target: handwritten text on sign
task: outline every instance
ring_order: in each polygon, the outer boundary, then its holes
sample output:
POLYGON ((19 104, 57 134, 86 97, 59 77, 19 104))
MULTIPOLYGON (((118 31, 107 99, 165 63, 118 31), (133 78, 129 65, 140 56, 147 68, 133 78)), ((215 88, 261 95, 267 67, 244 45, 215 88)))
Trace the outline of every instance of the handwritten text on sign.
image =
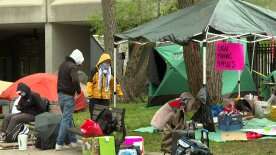
POLYGON ((244 68, 244 49, 242 44, 238 43, 224 42, 220 41, 215 44, 216 48, 216 61, 215 68, 217 71, 228 70, 243 70, 244 68))

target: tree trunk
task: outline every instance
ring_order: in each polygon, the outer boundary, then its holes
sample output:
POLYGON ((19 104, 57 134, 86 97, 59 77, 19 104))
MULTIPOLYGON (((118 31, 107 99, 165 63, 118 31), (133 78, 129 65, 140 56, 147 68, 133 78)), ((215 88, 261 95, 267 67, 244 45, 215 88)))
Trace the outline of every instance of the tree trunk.
POLYGON ((126 102, 131 101, 135 101, 138 97, 142 96, 145 91, 146 91, 147 86, 147 79, 148 79, 147 75, 147 71, 149 59, 149 53, 146 48, 153 48, 148 45, 142 46, 138 44, 134 44, 132 49, 131 52, 126 71, 125 75, 123 78, 124 101, 126 102))
POLYGON ((180 9, 190 6, 194 4, 194 0, 177 0, 178 2, 178 8, 180 9))
POLYGON ((208 92, 210 96, 210 103, 218 103, 222 101, 221 93, 222 89, 222 72, 217 72, 215 69, 215 55, 216 57, 215 48, 215 44, 213 43, 209 43, 207 46, 207 51, 206 55, 207 63, 206 71, 207 85, 208 92))
POLYGON ((196 3, 200 1, 201 0, 177 0, 178 4, 178 9, 183 9, 183 8, 191 6, 196 3))
MULTIPOLYGON (((203 82, 203 72, 202 59, 200 53, 200 47, 198 43, 190 42, 188 43, 189 44, 184 46, 184 52, 183 54, 186 66, 188 81, 190 88, 190 90, 193 96, 197 96, 196 95, 202 86, 203 82)), ((207 49, 206 58, 207 72, 206 70, 207 84, 208 91, 210 98, 210 103, 216 103, 221 102, 222 98, 221 96, 222 84, 221 80, 222 76, 222 72, 216 72, 214 66, 215 68, 215 50, 214 43, 209 43, 207 49)))
POLYGON ((198 44, 199 43, 189 42, 188 44, 184 46, 184 54, 183 52, 184 59, 186 66, 188 82, 190 87, 190 90, 193 96, 197 96, 196 95, 202 86, 202 73, 203 75, 202 67, 202 63, 200 53, 200 48, 198 44))
POLYGON ((105 50, 111 54, 112 56, 113 54, 114 46, 113 41, 114 43, 114 36, 113 38, 115 31, 116 33, 116 28, 115 11, 115 0, 102 0, 102 8, 104 24, 104 42, 105 50))

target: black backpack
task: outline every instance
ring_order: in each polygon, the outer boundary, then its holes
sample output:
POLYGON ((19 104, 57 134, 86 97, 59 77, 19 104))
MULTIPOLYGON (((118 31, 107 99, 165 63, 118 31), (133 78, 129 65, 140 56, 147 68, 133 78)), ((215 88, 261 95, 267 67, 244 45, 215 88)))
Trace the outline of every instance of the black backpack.
POLYGON ((114 131, 116 130, 117 121, 115 117, 113 117, 112 113, 109 109, 105 109, 101 111, 96 119, 97 124, 98 123, 102 130, 105 135, 109 135, 110 134, 114 131))
POLYGON ((36 134, 35 147, 40 149, 43 150, 53 149, 55 148, 56 140, 58 136, 59 127, 58 126, 52 134, 51 134, 49 138, 46 138, 38 134, 37 136, 36 134))
POLYGON ((20 123, 16 125, 12 130, 7 132, 6 135, 5 142, 9 143, 16 142, 17 142, 18 138, 17 140, 19 134, 24 128, 24 123, 20 123))

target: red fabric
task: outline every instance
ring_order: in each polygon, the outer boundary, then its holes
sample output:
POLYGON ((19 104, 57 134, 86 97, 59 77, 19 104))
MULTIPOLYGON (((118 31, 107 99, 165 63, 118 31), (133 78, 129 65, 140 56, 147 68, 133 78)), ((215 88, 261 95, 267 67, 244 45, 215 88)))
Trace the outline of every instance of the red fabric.
POLYGON ((92 137, 99 136, 103 136, 103 134, 102 130, 97 122, 92 121, 94 120, 88 119, 86 120, 85 120, 83 124, 80 127, 82 134, 86 137, 92 137))
POLYGON ((253 132, 247 132, 246 135, 247 139, 251 140, 261 138, 263 135, 253 132))
POLYGON ((30 87, 32 91, 36 92, 42 96, 42 97, 46 98, 51 101, 57 101, 57 76, 52 74, 44 73, 37 73, 35 74, 29 75, 22 78, 18 80, 9 87, 4 91, 1 93, 0 98, 3 99, 11 100, 18 95, 16 93, 17 86, 21 81, 30 87))
POLYGON ((75 100, 75 111, 79 111, 85 109, 87 106, 87 101, 85 97, 83 92, 81 92, 81 94, 76 97, 75 100))
POLYGON ((171 107, 178 108, 179 109, 181 105, 181 101, 182 103, 181 98, 176 98, 175 100, 171 101, 168 103, 171 107))

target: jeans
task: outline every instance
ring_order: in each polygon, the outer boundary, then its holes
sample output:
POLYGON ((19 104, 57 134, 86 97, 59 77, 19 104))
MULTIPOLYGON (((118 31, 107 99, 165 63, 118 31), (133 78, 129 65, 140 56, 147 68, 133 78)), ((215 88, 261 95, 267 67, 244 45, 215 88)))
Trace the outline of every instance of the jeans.
POLYGON ((68 138, 69 142, 70 143, 74 142, 75 143, 77 141, 75 135, 67 131, 69 130, 66 129, 73 127, 73 121, 74 103, 74 97, 72 96, 61 93, 59 93, 58 96, 58 98, 60 106, 62 113, 62 117, 61 121, 58 135, 57 140, 57 144, 60 145, 64 145, 65 139, 66 138, 68 138))

